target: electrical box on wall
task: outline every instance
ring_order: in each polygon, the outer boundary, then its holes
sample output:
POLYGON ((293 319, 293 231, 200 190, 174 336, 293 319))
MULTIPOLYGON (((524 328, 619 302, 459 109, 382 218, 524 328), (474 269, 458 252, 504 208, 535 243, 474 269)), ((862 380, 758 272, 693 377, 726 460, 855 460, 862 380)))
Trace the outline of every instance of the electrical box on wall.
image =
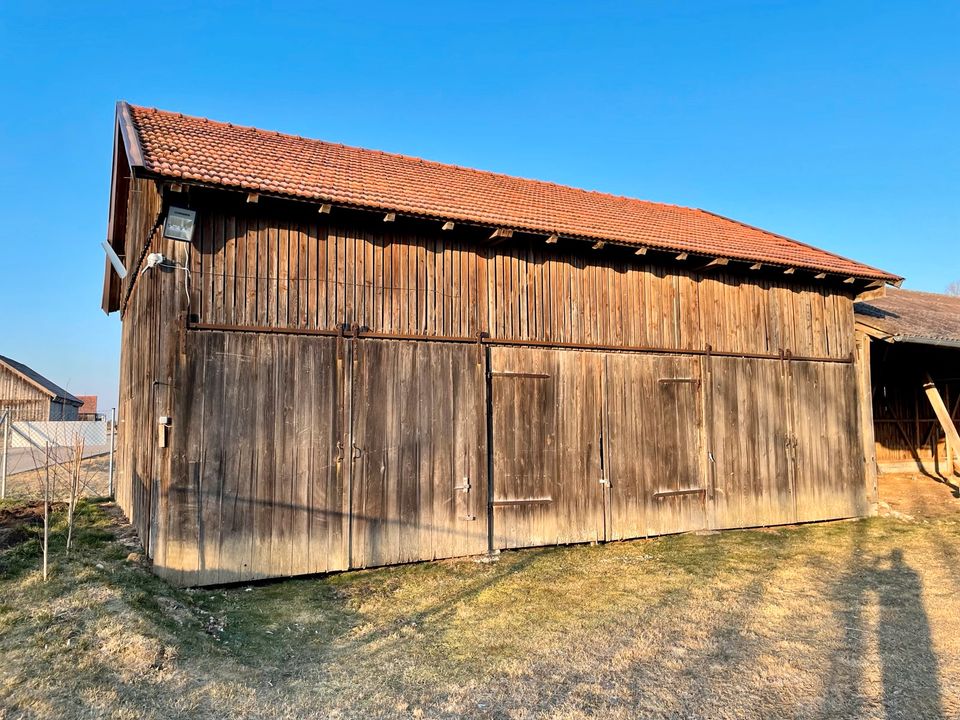
POLYGON ((172 422, 170 416, 160 416, 158 419, 158 447, 163 448, 168 447, 169 431, 172 422))

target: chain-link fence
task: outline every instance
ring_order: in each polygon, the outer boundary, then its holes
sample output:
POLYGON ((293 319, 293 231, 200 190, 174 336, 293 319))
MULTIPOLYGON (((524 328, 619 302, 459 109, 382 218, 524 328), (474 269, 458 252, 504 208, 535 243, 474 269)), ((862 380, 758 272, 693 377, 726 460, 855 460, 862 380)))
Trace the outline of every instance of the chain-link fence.
POLYGON ((115 413, 111 419, 84 421, 13 421, 6 415, 0 415, 0 498, 39 499, 43 497, 45 483, 49 482, 53 498, 62 499, 69 494, 71 479, 78 472, 80 493, 89 497, 105 497, 113 495, 113 480, 116 424, 115 413))

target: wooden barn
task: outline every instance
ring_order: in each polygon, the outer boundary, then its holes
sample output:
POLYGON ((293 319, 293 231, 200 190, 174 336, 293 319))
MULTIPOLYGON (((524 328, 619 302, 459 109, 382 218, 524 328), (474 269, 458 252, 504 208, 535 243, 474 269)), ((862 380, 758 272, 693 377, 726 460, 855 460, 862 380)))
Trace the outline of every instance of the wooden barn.
POLYGON ((960 471, 960 439, 957 435, 957 427, 960 423, 960 298, 930 293, 893 289, 883 297, 855 303, 857 329, 870 337, 870 359, 876 457, 881 472, 918 471, 950 479, 960 471))
POLYGON ((127 266, 125 280, 106 265, 103 308, 122 313, 122 339, 118 502, 135 525, 157 572, 178 584, 212 584, 486 553, 515 547, 616 540, 701 529, 761 526, 864 515, 874 487, 865 456, 874 452, 864 371, 854 328, 853 300, 900 280, 891 274, 706 211, 648 202, 243 127, 119 103, 107 241, 127 266))
POLYGON ((10 421, 20 421, 77 420, 82 401, 29 367, 8 357, 0 356, 0 417, 9 412, 10 421))

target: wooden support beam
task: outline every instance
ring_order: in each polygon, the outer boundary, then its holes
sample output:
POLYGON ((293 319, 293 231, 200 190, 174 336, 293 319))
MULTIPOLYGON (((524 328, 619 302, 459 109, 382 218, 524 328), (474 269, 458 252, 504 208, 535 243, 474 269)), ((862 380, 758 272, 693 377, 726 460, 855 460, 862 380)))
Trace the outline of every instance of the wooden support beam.
POLYGON ((606 245, 606 241, 598 241, 592 245, 592 249, 596 250, 600 250, 601 249, 606 245))
POLYGON ((323 214, 330 214, 332 209, 332 205, 328 203, 325 203, 320 206, 318 213, 323 214))
POLYGON ((849 277, 844 280, 844 284, 852 284, 855 282, 856 278, 852 277, 849 277))
POLYGON ((952 467, 955 467, 955 462, 960 464, 960 436, 949 412, 931 376, 927 372, 926 377, 927 382, 923 386, 925 393, 944 432, 947 442, 954 456, 947 459, 952 467))
POLYGON ((872 289, 865 289, 857 293, 855 297, 855 301, 865 301, 886 296, 886 286, 872 289))
POLYGON ((175 193, 179 193, 183 192, 183 185, 179 183, 170 183, 168 186, 171 192, 175 193))
POLYGON ((498 228, 490 235, 489 240, 501 240, 505 239, 512 238, 514 232, 512 229, 502 228, 498 228))
POLYGON ((254 192, 249 192, 246 199, 246 203, 258 203, 259 198, 259 194, 254 192))
POLYGON ((788 268, 784 270, 784 274, 786 275, 790 275, 795 274, 796 270, 795 268, 788 268))
POLYGON ((826 273, 824 272, 819 272, 821 273, 817 273, 814 277, 814 279, 821 280, 825 279, 826 277, 826 273))
POLYGON ((689 255, 687 252, 682 252, 678 254, 677 254, 675 258, 678 261, 684 261, 688 259, 689 255))
POLYGON ((698 267, 698 271, 702 271, 707 270, 711 268, 725 266, 729 264, 729 260, 725 258, 719 258, 719 257, 711 260, 707 263, 699 268, 698 267))
POLYGON ((442 230, 445 231, 451 231, 453 230, 455 226, 454 222, 450 221, 446 221, 442 226, 442 230))
POLYGON ((547 245, 548 244, 557 244, 559 239, 559 237, 557 233, 551 233, 546 240, 547 245))
POLYGON ((648 251, 648 249, 644 247, 643 247, 636 249, 634 254, 640 256, 646 255, 648 251))
POLYGON ((395 222, 396 218, 396 213, 390 212, 391 213, 386 213, 383 219, 384 222, 395 222))
POLYGON ((763 267, 761 263, 753 263, 749 268, 751 270, 755 270, 753 271, 759 270, 763 267))
POLYGON ((868 494, 872 507, 872 512, 876 511, 876 505, 879 501, 877 478, 876 447, 876 440, 874 432, 873 401, 870 354, 872 341, 869 336, 857 329, 855 333, 854 357, 855 383, 859 414, 860 438, 865 466, 865 478, 868 494))

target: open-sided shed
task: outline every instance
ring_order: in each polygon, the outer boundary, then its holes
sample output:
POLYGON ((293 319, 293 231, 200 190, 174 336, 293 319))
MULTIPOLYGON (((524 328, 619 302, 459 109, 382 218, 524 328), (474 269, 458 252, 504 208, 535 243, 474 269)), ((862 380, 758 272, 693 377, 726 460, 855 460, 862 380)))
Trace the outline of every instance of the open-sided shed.
POLYGON ((896 289, 891 289, 885 296, 857 303, 855 309, 858 330, 871 338, 871 383, 877 461, 881 470, 897 471, 918 469, 944 476, 954 476, 954 466, 960 463, 960 438, 956 438, 956 428, 960 421, 960 297, 896 289))
POLYGON ((123 322, 118 501, 135 524, 157 571, 179 584, 218 583, 482 553, 511 547, 624 539, 697 529, 756 526, 862 515, 874 488, 863 457, 874 452, 852 307, 855 296, 900 280, 889 273, 702 210, 646 202, 120 104, 118 112, 108 241, 130 270, 123 282, 107 265, 103 309, 120 311, 123 322))

